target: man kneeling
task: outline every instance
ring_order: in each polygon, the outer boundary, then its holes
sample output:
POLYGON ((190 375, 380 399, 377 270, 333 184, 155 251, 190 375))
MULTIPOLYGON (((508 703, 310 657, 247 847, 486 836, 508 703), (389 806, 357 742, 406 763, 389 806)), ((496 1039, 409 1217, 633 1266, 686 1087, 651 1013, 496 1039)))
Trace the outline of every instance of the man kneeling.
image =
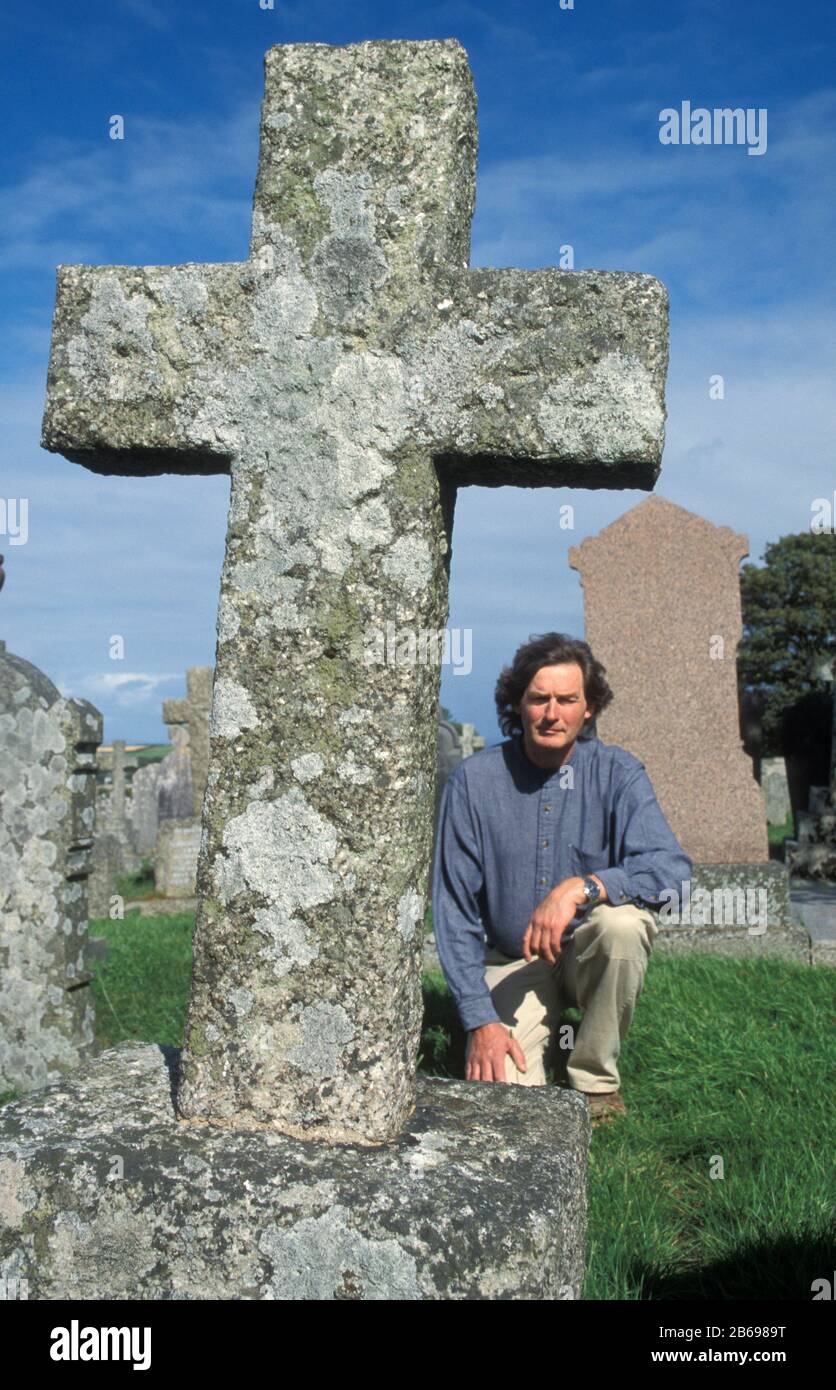
POLYGON ((433 879, 434 928, 440 961, 467 1035, 466 1079, 545 1085, 545 1058, 553 1043, 563 1007, 577 1007, 584 1013, 565 1069, 569 1086, 589 1094, 593 1117, 627 1111, 621 1096, 617 1058, 631 1022, 658 927, 648 908, 692 876, 693 866, 668 825, 641 761, 625 750, 585 735, 586 726, 614 699, 603 669, 585 642, 551 632, 520 647, 497 681, 495 696, 500 725, 508 740, 460 762, 448 778, 439 810, 433 879))

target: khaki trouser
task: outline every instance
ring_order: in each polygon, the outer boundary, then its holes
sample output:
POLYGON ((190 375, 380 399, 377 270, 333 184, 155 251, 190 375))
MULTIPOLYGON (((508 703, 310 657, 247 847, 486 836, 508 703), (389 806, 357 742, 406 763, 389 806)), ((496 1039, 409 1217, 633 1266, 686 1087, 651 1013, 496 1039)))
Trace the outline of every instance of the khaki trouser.
POLYGON ((588 912, 553 966, 536 956, 531 962, 511 958, 492 948, 487 949, 485 978, 501 1021, 510 1029, 526 1058, 527 1072, 519 1071, 510 1054, 505 1057, 506 1081, 522 1085, 545 1085, 544 1055, 555 1041, 562 1008, 575 1007, 583 1011, 583 1021, 564 1039, 572 1049, 565 1067, 569 1086, 588 1093, 614 1092, 621 1084, 616 1060, 632 1019, 658 928, 652 914, 633 905, 600 904, 588 912))

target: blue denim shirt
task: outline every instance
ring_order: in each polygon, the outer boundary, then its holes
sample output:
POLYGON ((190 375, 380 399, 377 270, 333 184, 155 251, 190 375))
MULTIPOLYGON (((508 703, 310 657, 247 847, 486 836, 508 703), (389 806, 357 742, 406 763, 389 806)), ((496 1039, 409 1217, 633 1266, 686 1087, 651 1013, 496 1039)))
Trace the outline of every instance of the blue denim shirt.
MULTIPOLYGON (((657 905, 664 890, 682 891, 681 884, 692 877, 693 865, 675 837, 659 805, 642 762, 628 751, 595 738, 577 739, 570 757, 561 768, 540 769, 525 753, 519 736, 479 752, 457 764, 446 784, 439 811, 433 867, 433 918, 438 954, 465 1030, 499 1020, 485 981, 485 942, 511 957, 522 958, 522 942, 532 913, 556 884, 570 877, 594 873, 605 884, 609 903, 616 906, 630 902, 657 905)), ((578 909, 562 940, 567 943, 589 909, 585 904, 578 909)))

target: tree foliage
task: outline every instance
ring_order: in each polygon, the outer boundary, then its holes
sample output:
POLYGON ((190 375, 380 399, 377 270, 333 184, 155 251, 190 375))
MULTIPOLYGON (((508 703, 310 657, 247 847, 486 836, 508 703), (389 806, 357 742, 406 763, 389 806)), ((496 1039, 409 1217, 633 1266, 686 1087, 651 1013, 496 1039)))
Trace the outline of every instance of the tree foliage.
POLYGON ((762 567, 748 562, 741 570, 743 638, 738 650, 738 670, 741 689, 754 693, 762 712, 764 752, 776 754, 793 751, 786 746, 790 731, 807 726, 810 734, 829 723, 822 710, 829 707, 826 684, 816 670, 823 658, 836 659, 836 535, 809 531, 783 537, 766 546, 762 567))

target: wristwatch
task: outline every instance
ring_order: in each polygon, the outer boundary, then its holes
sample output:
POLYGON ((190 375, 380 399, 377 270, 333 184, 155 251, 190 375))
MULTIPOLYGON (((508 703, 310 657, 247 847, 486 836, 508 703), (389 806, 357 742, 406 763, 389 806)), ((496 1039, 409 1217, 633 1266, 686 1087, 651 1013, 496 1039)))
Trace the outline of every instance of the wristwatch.
POLYGON ((601 895, 601 889, 598 883, 592 878, 587 876, 583 880, 583 889, 586 899, 587 905, 593 905, 597 903, 601 895))

